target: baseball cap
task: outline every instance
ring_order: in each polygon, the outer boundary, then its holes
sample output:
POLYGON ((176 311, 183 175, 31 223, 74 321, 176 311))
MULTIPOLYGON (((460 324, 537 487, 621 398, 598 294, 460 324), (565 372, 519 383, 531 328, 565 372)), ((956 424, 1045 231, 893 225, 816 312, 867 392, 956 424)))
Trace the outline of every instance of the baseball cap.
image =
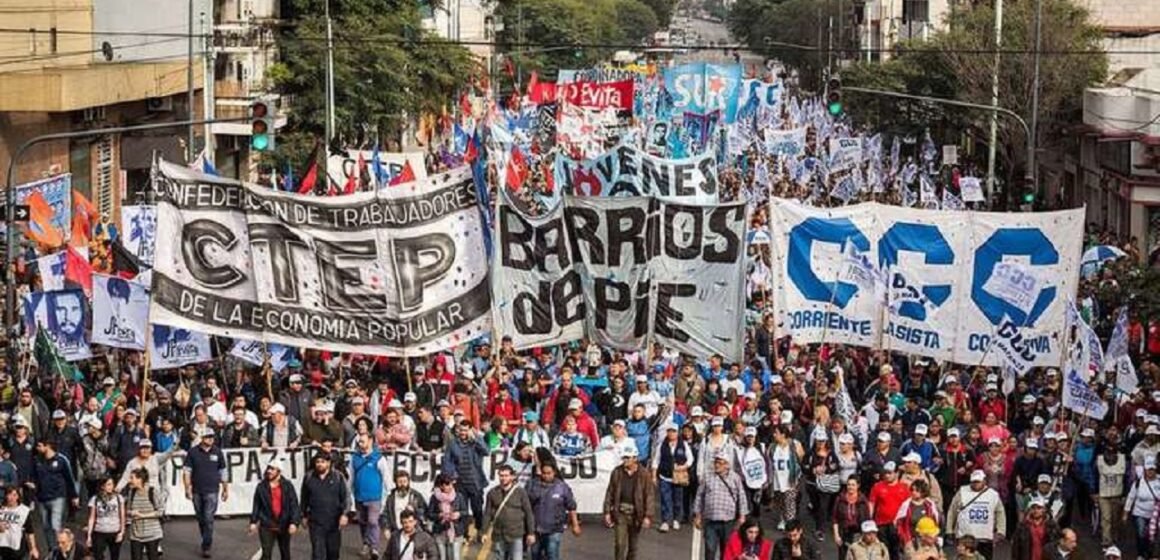
POLYGON ((1091 428, 1086 428, 1081 431, 1081 437, 1085 437, 1086 438, 1095 436, 1095 431, 1091 428))
POLYGON ((270 459, 266 466, 267 469, 273 468, 281 471, 285 471, 285 465, 286 461, 284 457, 279 454, 274 457, 270 459))
POLYGON ((415 402, 417 401, 417 397, 415 393, 411 392, 407 392, 404 396, 404 402, 415 402))
POLYGON ((714 416, 710 421, 710 425, 713 426, 723 426, 724 424, 724 420, 722 417, 718 417, 714 416))
POLYGON ((1113 545, 1105 549, 1104 550, 1104 558, 1121 558, 1122 554, 1120 550, 1117 546, 1113 545))
POLYGON ((996 437, 992 437, 987 440, 987 442, 988 446, 993 445, 1001 445, 1002 442, 1001 442, 1000 438, 996 437))
POLYGON ((1044 425, 1045 422, 1043 418, 1039 416, 1034 416, 1032 419, 1032 424, 1035 425, 1039 426, 1044 425))
POLYGON ((793 415, 792 411, 785 410, 780 413, 780 424, 787 424, 792 423, 793 419, 793 415))
POLYGON ((714 456, 714 461, 724 461, 729 462, 730 458, 729 452, 723 449, 719 449, 714 456))
POLYGON ((825 441, 827 438, 827 432, 823 429, 814 429, 812 436, 813 441, 825 441))
POLYGON ((890 442, 892 438, 891 437, 890 433, 883 431, 884 432, 879 432, 877 436, 877 440, 881 442, 890 442))
POLYGON ((280 403, 276 403, 270 407, 269 412, 272 414, 280 413, 281 414, 286 414, 285 407, 280 403))
POLYGON ((646 375, 636 375, 634 379, 636 383, 647 383, 648 379, 646 375))
POLYGON ((143 438, 145 439, 141 439, 138 443, 138 448, 152 448, 153 446, 152 442, 147 438, 143 438))
POLYGON ((921 463, 922 457, 918 453, 912 452, 906 455, 902 458, 903 462, 912 463, 921 463))
POLYGON ((201 430, 200 434, 200 438, 213 437, 215 436, 214 428, 207 426, 201 430))
POLYGON ((691 409, 690 416, 694 417, 699 416, 704 416, 704 409, 700 406, 695 406, 691 409))
POLYGON ((947 436, 950 437, 960 437, 961 435, 960 430, 956 427, 951 427, 947 432, 947 436))
POLYGON ((894 461, 887 461, 883 466, 883 470, 886 472, 894 472, 897 467, 894 461))
POLYGON ((842 433, 838 438, 838 442, 841 444, 853 444, 855 441, 853 435, 849 433, 842 433))
POLYGON ((62 410, 58 409, 53 411, 52 415, 52 419, 56 420, 57 419, 67 419, 67 414, 62 410))
POLYGON ((984 471, 976 469, 970 475, 970 482, 981 482, 986 480, 986 475, 984 471))
POLYGON ((782 376, 776 374, 771 376, 770 380, 772 385, 782 384, 783 382, 782 376))
POLYGON ((523 414, 523 418, 525 422, 539 422, 539 415, 534 411, 528 411, 523 414))
POLYGON ((874 532, 875 534, 878 530, 877 524, 872 520, 862 521, 860 528, 862 533, 869 533, 874 532))
POLYGON ((304 381, 304 377, 300 374, 295 373, 297 374, 292 374, 289 378, 289 382, 292 383, 301 383, 304 381))
POLYGON ((635 446, 624 446, 621 452, 621 458, 623 459, 634 458, 638 457, 639 453, 635 446))
POLYGON ((1145 469, 1150 469, 1155 470, 1157 465, 1154 457, 1149 456, 1145 458, 1143 463, 1145 469))
POLYGON ((1146 436, 1156 435, 1160 435, 1160 427, 1153 425, 1149 425, 1144 432, 1146 436))
POLYGON ((1025 448, 1034 450, 1039 448, 1038 443, 1035 439, 1029 439, 1024 442, 1025 448))
POLYGON ((401 402, 397 399, 392 398, 389 402, 387 407, 388 409, 395 408, 402 408, 403 406, 401 402))
POLYGON ((577 398, 574 398, 569 401, 568 410, 577 410, 582 408, 583 404, 581 400, 577 398))
POLYGON ((1037 507, 1046 508, 1046 500, 1040 497, 1032 498, 1029 504, 1030 507, 1037 507))
POLYGON ((927 425, 923 424, 918 424, 915 428, 915 435, 927 435, 928 431, 927 425))
POLYGON ((757 431, 756 427, 750 426, 744 429, 743 435, 747 437, 753 436, 757 436, 757 431))
POLYGON ((127 416, 131 414, 135 416, 139 416, 139 414, 136 409, 130 408, 126 410, 124 414, 127 416))
POLYGON ((1035 404, 1037 399, 1032 395, 1028 394, 1023 397, 1022 402, 1024 404, 1035 404))
POLYGON ((1047 474, 1040 474, 1037 478, 1037 483, 1045 483, 1049 484, 1052 483, 1052 479, 1051 475, 1047 474))
POLYGON ((985 386, 986 391, 997 391, 998 389, 998 385, 994 383, 987 383, 985 386))
POLYGON ((91 428, 99 429, 103 429, 103 423, 97 418, 91 418, 86 424, 91 428))
POLYGON ((626 423, 625 420, 621 419, 616 419, 612 424, 613 426, 626 427, 626 423))
POLYGON ((436 403, 436 408, 450 407, 450 403, 446 400, 445 399, 442 399, 436 403))
POLYGON ((104 386, 114 385, 117 383, 116 382, 113 377, 106 377, 102 382, 103 387, 104 386))

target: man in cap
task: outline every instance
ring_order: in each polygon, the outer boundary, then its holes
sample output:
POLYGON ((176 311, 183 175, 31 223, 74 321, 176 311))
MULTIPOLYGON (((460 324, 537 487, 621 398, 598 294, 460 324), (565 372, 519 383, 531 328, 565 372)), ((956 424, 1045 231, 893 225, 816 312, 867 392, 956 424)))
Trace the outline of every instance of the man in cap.
POLYGON ((889 552, 884 544, 878 538, 878 526, 873 520, 866 520, 861 523, 860 538, 849 546, 848 553, 846 558, 840 558, 837 560, 886 560, 889 556, 889 552))
POLYGON ((484 460, 490 455, 490 451, 481 436, 477 434, 469 421, 460 419, 456 427, 456 437, 449 440, 443 455, 441 471, 456 480, 456 492, 464 495, 468 502, 476 525, 477 533, 482 534, 483 528, 483 496, 488 482, 483 466, 484 460))
POLYGON ((1153 423, 1149 423, 1146 427, 1143 433, 1145 438, 1131 450, 1132 466, 1136 468, 1142 467, 1146 457, 1156 457, 1160 450, 1160 427, 1153 423))
POLYGON ((876 524, 881 528, 880 537, 890 552, 892 558, 896 558, 900 552, 897 532, 894 525, 895 519, 900 508, 910 497, 909 485, 899 480, 895 462, 888 462, 882 466, 882 479, 874 484, 867 498, 876 524))
POLYGON ((1035 439, 1028 439, 1024 440, 1023 452, 1020 456, 1016 457, 1013 465, 1012 476, 1014 477, 1015 489, 1020 496, 1028 496, 1034 489, 1038 476, 1048 472, 1047 464, 1038 453, 1038 445, 1035 439))
POLYGON ((287 461, 279 453, 267 464, 264 476, 255 489, 250 518, 249 535, 258 534, 261 545, 261 560, 271 560, 275 543, 277 544, 281 560, 290 560, 290 539, 297 531, 302 522, 298 496, 292 482, 283 476, 287 461))
POLYGON ((900 453, 905 456, 911 453, 917 454, 920 458, 920 464, 923 469, 929 472, 933 472, 938 466, 935 462, 935 458, 938 457, 938 450, 933 443, 927 440, 927 437, 929 429, 927 424, 919 424, 915 425, 911 439, 903 443, 900 449, 900 453))
POLYGON ((735 462, 739 466, 749 510, 754 518, 759 517, 762 492, 767 485, 769 474, 769 466, 765 450, 765 446, 757 442, 757 427, 748 425, 744 430, 741 445, 735 448, 735 462))
POLYGON ((523 414, 524 423, 515 433, 513 440, 513 445, 517 445, 521 443, 525 443, 534 449, 545 448, 551 448, 551 441, 546 430, 539 425, 539 414, 534 411, 525 411, 523 414))
POLYGON ((624 450, 630 447, 639 450, 636 443, 632 437, 628 436, 625 420, 618 419, 612 422, 611 429, 611 433, 602 437, 598 449, 612 451, 618 456, 622 456, 624 450))
POLYGON ((125 411, 122 421, 114 427, 109 437, 110 453, 116 464, 118 469, 125 469, 127 463, 137 451, 139 441, 148 438, 138 421, 140 416, 135 409, 130 408, 125 411))
POLYGON ((576 420, 577 426, 577 431, 586 436, 594 449, 599 444, 599 437, 597 427, 594 419, 584 410, 583 401, 578 398, 573 398, 568 404, 568 415, 572 416, 576 420))
POLYGON ((99 485, 109 473, 108 462, 108 441, 104 434, 103 424, 99 419, 89 418, 81 426, 86 430, 81 442, 82 452, 80 461, 81 479, 84 480, 87 491, 86 496, 97 496, 99 485))
POLYGON ((301 443, 302 433, 301 425, 297 419, 290 417, 282 403, 276 403, 269 408, 270 418, 262 427, 260 435, 263 449, 294 449, 301 443))
POLYGON ((350 410, 342 422, 343 436, 342 441, 347 442, 353 441, 354 437, 358 432, 357 427, 358 422, 363 419, 368 422, 371 422, 371 427, 376 424, 367 411, 367 397, 357 394, 348 397, 348 402, 350 410))
POLYGON ((994 541, 1004 539, 1006 528, 1006 514, 1002 499, 998 493, 986 485, 986 474, 981 470, 974 470, 970 476, 970 483, 958 490, 951 502, 947 516, 947 532, 953 534, 958 538, 970 536, 975 539, 978 552, 988 560, 994 560, 994 541))
POLYGON ((320 453, 314 456, 314 470, 304 479, 300 501, 303 525, 307 527, 310 533, 312 560, 339 560, 341 545, 341 528, 346 526, 348 522, 347 514, 351 506, 350 496, 345 480, 332 467, 330 455, 320 453))
POLYGON ((215 443, 215 434, 212 428, 207 427, 201 432, 199 445, 190 448, 185 458, 183 470, 183 480, 186 498, 192 501, 201 537, 201 550, 203 558, 210 558, 213 541, 214 519, 217 511, 219 490, 222 502, 228 500, 229 486, 226 480, 226 472, 228 468, 223 452, 215 443))
POLYGON ((879 431, 874 438, 874 445, 864 454, 861 467, 862 481, 862 488, 870 488, 882 478, 883 466, 887 463, 899 464, 901 460, 901 455, 897 448, 892 445, 893 437, 889 431, 879 431))
POLYGON ((10 421, 13 433, 4 446, 9 454, 10 461, 15 465, 19 482, 23 485, 33 483, 33 470, 36 457, 36 443, 26 420, 19 414, 14 414, 10 421))
POLYGON ((653 505, 655 491, 652 473, 649 469, 640 465, 635 447, 626 449, 622 452, 622 464, 616 467, 611 474, 602 507, 605 526, 611 528, 615 527, 614 540, 614 560, 636 560, 638 553, 637 541, 641 530, 651 528, 653 505))
POLYGON ((643 406, 645 418, 651 419, 657 415, 663 400, 656 391, 651 389, 647 375, 641 374, 637 374, 634 379, 635 383, 635 390, 629 397, 628 402, 628 406, 630 410, 639 405, 643 406))
POLYGON ((1012 560, 1030 560, 1034 558, 1046 558, 1045 553, 1048 549, 1049 544, 1058 540, 1060 536, 1060 529, 1055 521, 1046 512, 1046 502, 1041 499, 1037 499, 1030 502, 1027 514, 1019 523, 1012 541, 1011 554, 1012 560))
POLYGON ((68 458, 75 468, 79 466, 81 457, 81 436, 76 427, 70 425, 68 415, 65 411, 58 409, 52 412, 52 423, 41 440, 52 441, 56 446, 57 451, 68 458))
POLYGON ((1105 445, 1102 453, 1096 458, 1096 467, 1100 482, 1098 490, 1101 536, 1103 546, 1110 546, 1115 540, 1116 534, 1122 534, 1117 527, 1119 513, 1123 511, 1126 477, 1128 468, 1126 458, 1115 445, 1105 445))
POLYGON ((918 453, 911 451, 903 456, 902 471, 899 477, 905 484, 911 484, 915 481, 922 480, 927 484, 930 499, 938 506, 939 511, 943 511, 944 503, 941 489, 935 476, 928 471, 922 468, 922 458, 918 453))
POLYGON ((112 376, 107 376, 102 381, 102 389, 96 393, 96 398, 100 405, 100 412, 102 415, 111 411, 115 406, 117 401, 122 394, 121 390, 117 385, 116 381, 112 376))
POLYGON ((732 468, 735 457, 726 450, 722 449, 715 454, 711 473, 699 482, 692 510, 694 526, 704 531, 705 560, 715 560, 720 558, 729 537, 744 521, 749 514, 749 503, 745 495, 744 483, 732 468))
POLYGON ((315 400, 314 392, 305 386, 305 377, 300 373, 292 373, 289 377, 289 389, 283 395, 279 402, 289 416, 301 423, 309 421, 309 413, 315 400))
POLYGON ((1157 474, 1157 460, 1155 456, 1150 456, 1143 459, 1143 476, 1132 483, 1122 514, 1122 521, 1128 521, 1130 517, 1135 527, 1136 537, 1136 551, 1150 551, 1153 544, 1149 524, 1156 510, 1160 505, 1160 478, 1157 474))

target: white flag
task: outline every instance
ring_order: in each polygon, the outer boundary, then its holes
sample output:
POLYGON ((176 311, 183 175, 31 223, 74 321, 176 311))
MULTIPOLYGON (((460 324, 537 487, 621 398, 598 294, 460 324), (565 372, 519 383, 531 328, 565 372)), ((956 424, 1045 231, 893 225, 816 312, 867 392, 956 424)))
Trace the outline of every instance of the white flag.
POLYGON ((1128 352, 1129 340, 1129 314, 1127 306, 1122 306, 1117 315, 1116 323, 1105 353, 1103 367, 1105 371, 1116 371, 1116 388, 1120 391, 1127 393, 1133 392, 1138 387, 1138 381, 1134 365, 1128 352))
POLYGON ((1019 263, 1007 262, 999 262, 994 267, 992 273, 985 283, 983 289, 997 297, 1013 305, 1025 314, 1030 314, 1040 294, 1041 283, 1039 279, 1030 268, 1019 263))
POLYGON ((270 354, 270 364, 273 371, 279 372, 283 370, 293 357, 293 347, 276 344, 265 344, 259 341, 243 340, 237 340, 229 353, 234 356, 256 366, 264 365, 263 350, 270 354))
POLYGON ((112 347, 139 350, 145 350, 149 307, 149 296, 147 288, 141 284, 118 277, 98 274, 93 274, 93 313, 92 342, 112 347))
POLYGON ((172 368, 213 360, 209 338, 208 334, 163 325, 153 324, 152 329, 150 360, 151 367, 156 370, 172 368))
POLYGON ((41 279, 43 292, 65 290, 65 283, 66 251, 61 251, 47 256, 40 257, 37 261, 37 270, 41 279))
POLYGON ((1066 369, 1063 389, 1062 404, 1064 408, 1097 420, 1101 420, 1108 414, 1108 404, 1092 389, 1076 369, 1081 365, 1075 362, 1069 361, 1066 369))

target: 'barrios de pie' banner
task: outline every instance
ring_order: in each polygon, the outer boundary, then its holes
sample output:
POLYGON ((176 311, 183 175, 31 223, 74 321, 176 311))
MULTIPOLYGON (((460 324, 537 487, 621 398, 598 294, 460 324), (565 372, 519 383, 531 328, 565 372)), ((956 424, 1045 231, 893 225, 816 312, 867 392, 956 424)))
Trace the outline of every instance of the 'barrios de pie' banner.
POLYGON ((481 221, 470 171, 465 168, 392 188, 340 197, 303 196, 208 176, 163 161, 157 188, 157 236, 151 321, 217 335, 282 344, 388 356, 419 355, 442 350, 490 331, 490 293, 481 221))
POLYGON ((702 206, 673 203, 650 197, 565 197, 560 205, 540 217, 526 217, 507 204, 499 205, 497 254, 493 274, 497 328, 503 335, 510 335, 516 348, 556 344, 587 337, 598 343, 622 349, 641 349, 649 338, 668 347, 699 357, 719 353, 733 362, 742 359, 745 286, 744 273, 746 210, 745 203, 702 206))
POLYGON ((808 207, 793 201, 774 199, 770 234, 773 251, 777 310, 781 315, 779 330, 803 343, 832 342, 884 348, 962 364, 1003 365, 1003 347, 1033 366, 1059 365, 1065 330, 1066 299, 1076 291, 1082 245, 1084 209, 1037 213, 999 213, 919 210, 870 203, 825 209, 808 207), (886 280, 884 287, 860 285, 843 274, 846 253, 865 256, 886 280), (1023 283, 1024 294, 1003 288, 1004 273, 1017 263, 1036 279, 1023 283))

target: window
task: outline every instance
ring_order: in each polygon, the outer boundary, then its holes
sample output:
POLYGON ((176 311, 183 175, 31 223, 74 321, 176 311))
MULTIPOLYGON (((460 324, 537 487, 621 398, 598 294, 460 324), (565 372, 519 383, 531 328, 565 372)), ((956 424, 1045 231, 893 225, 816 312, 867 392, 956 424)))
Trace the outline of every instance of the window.
POLYGON ((904 0, 903 7, 903 16, 902 14, 903 23, 924 23, 929 22, 929 0, 904 0))
POLYGON ((94 152, 95 156, 93 186, 95 197, 95 204, 99 213, 104 216, 113 216, 115 203, 114 182, 115 165, 113 141, 111 137, 106 136, 94 143, 94 152))

